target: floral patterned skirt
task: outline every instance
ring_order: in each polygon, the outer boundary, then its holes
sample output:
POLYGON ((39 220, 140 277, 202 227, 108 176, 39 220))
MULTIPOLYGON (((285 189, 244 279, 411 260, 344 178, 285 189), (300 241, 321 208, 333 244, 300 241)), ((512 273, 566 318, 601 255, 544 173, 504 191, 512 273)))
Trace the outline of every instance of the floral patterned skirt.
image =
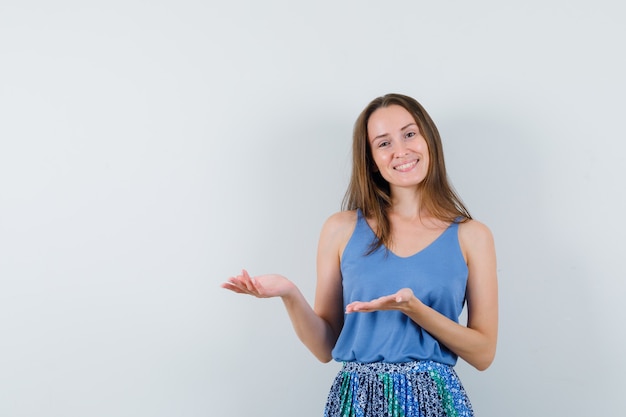
POLYGON ((432 361, 419 361, 404 363, 366 363, 346 362, 335 378, 329 394, 323 417, 473 417, 473 410, 465 391, 453 367, 432 361))

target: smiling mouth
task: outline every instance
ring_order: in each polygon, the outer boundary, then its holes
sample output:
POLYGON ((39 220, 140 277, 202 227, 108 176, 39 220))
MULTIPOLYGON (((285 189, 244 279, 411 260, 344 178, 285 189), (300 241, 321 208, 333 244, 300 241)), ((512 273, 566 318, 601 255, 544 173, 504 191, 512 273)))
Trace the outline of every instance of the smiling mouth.
POLYGON ((409 170, 415 166, 418 162, 418 160, 413 160, 415 161, 408 162, 404 164, 396 166, 392 169, 400 171, 405 171, 409 170))

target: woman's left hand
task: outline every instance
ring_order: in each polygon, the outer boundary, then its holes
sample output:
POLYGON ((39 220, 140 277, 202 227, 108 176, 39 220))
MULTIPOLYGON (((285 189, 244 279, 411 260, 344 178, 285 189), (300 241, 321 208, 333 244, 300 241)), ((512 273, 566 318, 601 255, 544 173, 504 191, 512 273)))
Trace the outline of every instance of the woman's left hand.
POLYGON ((385 296, 369 301, 354 301, 346 306, 346 313, 363 312, 369 312, 385 310, 403 310, 408 308, 409 302, 418 301, 413 292, 410 288, 403 288, 396 293, 391 295, 385 296))

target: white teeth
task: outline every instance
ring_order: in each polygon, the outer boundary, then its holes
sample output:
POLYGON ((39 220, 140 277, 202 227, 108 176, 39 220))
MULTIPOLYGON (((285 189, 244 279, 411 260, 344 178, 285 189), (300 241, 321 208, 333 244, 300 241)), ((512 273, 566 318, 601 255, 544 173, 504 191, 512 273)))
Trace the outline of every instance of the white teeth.
POLYGON ((400 170, 408 169, 417 164, 417 160, 401 165, 397 166, 393 169, 400 170))

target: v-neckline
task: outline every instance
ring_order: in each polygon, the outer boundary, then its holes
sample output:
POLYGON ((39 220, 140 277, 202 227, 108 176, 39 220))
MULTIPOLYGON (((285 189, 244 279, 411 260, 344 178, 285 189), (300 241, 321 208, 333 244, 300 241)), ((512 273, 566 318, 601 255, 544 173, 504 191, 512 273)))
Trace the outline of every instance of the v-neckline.
MULTIPOLYGON (((443 237, 443 236, 456 222, 452 222, 433 240, 421 249, 412 254, 405 256, 401 256, 397 254, 389 248, 384 244, 381 245, 386 251, 395 257, 399 259, 409 259, 418 255, 427 250, 443 237)), ((376 234, 361 211, 360 216, 365 223, 371 234, 376 238, 377 238, 376 234)))

